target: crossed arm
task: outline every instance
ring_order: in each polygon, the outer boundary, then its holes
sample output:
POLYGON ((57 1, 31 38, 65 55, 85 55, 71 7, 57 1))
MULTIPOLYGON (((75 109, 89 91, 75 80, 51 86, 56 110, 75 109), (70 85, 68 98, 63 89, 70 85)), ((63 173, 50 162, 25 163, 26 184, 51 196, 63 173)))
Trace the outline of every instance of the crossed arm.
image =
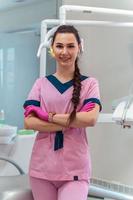
MULTIPOLYGON (((68 123, 69 117, 70 114, 55 114, 53 117, 53 123, 47 122, 38 118, 33 114, 35 113, 31 113, 31 114, 26 117, 25 117, 24 121, 24 125, 26 129, 31 129, 36 130, 42 132, 50 132, 59 131, 63 129, 68 127, 68 123)), ((94 126, 97 120, 99 112, 99 106, 97 103, 94 108, 91 111, 87 112, 77 112, 76 115, 75 119, 73 121, 69 126, 70 127, 78 128, 81 127, 94 126)))

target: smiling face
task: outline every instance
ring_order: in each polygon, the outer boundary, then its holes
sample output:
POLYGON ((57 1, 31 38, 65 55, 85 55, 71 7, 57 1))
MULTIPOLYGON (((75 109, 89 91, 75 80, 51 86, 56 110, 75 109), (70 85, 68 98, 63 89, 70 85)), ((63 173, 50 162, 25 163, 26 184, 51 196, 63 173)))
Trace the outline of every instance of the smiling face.
POLYGON ((75 35, 72 33, 58 33, 55 38, 52 46, 55 57, 55 58, 57 62, 60 67, 74 67, 75 65, 75 61, 80 50, 80 46, 77 41, 75 35))

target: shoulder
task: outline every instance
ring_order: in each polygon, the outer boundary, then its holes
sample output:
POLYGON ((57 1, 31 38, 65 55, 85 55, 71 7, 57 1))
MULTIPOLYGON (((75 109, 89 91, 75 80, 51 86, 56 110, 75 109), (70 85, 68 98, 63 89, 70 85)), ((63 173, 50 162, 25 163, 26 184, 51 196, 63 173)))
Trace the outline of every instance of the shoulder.
POLYGON ((45 77, 40 77, 36 79, 34 83, 36 85, 40 85, 46 81, 48 79, 45 77))
POLYGON ((89 83, 89 85, 98 84, 98 80, 94 77, 89 76, 81 75, 81 80, 83 83, 88 85, 89 83))
POLYGON ((33 84, 32 89, 33 90, 39 90, 43 87, 46 82, 46 78, 44 77, 40 77, 36 79, 33 84))

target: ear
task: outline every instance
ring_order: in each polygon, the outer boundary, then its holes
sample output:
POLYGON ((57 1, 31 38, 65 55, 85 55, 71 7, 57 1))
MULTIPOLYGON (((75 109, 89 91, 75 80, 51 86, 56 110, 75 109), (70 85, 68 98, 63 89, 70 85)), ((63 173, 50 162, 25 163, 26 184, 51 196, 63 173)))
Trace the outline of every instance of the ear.
POLYGON ((52 47, 50 47, 49 52, 50 54, 54 59, 55 55, 52 47))

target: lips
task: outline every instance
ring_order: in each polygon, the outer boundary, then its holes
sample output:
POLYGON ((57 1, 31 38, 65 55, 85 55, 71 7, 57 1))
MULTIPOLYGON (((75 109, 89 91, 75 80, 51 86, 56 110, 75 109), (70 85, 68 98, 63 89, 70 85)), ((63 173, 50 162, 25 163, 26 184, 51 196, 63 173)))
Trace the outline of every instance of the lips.
POLYGON ((71 60, 71 58, 61 58, 59 59, 63 62, 67 62, 71 60))

